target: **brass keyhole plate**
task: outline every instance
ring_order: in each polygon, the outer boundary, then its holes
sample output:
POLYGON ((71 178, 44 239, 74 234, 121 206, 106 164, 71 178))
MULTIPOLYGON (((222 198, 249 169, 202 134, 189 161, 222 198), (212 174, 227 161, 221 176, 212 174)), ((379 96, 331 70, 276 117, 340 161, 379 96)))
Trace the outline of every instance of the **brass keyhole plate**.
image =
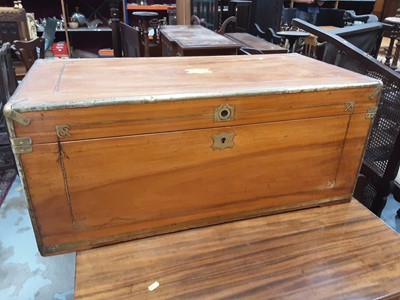
POLYGON ((214 149, 218 149, 222 150, 228 148, 233 148, 235 145, 234 141, 235 133, 228 133, 224 132, 220 134, 215 134, 212 136, 213 142, 212 148, 214 149))

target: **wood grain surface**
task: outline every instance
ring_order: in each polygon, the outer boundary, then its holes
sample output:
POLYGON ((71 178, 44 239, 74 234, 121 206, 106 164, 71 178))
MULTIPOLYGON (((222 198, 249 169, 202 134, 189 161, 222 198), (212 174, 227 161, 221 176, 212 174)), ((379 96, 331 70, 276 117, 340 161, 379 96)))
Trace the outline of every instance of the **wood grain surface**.
POLYGON ((59 60, 40 60, 36 62, 7 105, 20 112, 37 110, 41 107, 52 109, 95 106, 145 102, 150 103, 179 99, 219 98, 240 95, 285 94, 302 91, 314 91, 353 88, 361 85, 376 86, 377 81, 365 76, 296 54, 273 54, 275 55, 200 57, 134 58, 59 60), (197 69, 204 72, 195 72, 197 69))
POLYGON ((245 48, 249 48, 258 50, 265 54, 282 53, 287 53, 288 51, 287 49, 275 44, 268 42, 263 39, 244 32, 234 32, 232 33, 228 33, 224 34, 224 36, 238 43, 245 48))
POLYGON ((31 120, 28 126, 13 121, 12 136, 32 139, 32 152, 19 155, 17 159, 41 253, 45 255, 80 250, 164 233, 278 212, 349 201, 353 190, 371 120, 366 118, 367 109, 376 105, 377 97, 369 98, 379 84, 376 80, 296 55, 278 55, 272 60, 263 55, 258 58, 183 58, 136 60, 133 69, 130 60, 88 60, 41 62, 34 66, 8 105, 31 120), (224 134, 234 135, 232 146, 222 150, 213 147, 215 135, 224 134), (234 107, 232 118, 224 121, 214 119, 220 105, 234 107), (154 73, 161 61, 169 66, 167 73, 154 73), (152 85, 141 80, 154 72, 152 85), (311 63, 306 68, 300 63, 311 63))
POLYGON ((350 203, 291 212, 185 231, 81 252, 77 252, 75 299, 347 299, 400 299, 400 236, 354 199, 350 203), (155 282, 159 282, 159 287, 152 291, 147 288, 155 282))

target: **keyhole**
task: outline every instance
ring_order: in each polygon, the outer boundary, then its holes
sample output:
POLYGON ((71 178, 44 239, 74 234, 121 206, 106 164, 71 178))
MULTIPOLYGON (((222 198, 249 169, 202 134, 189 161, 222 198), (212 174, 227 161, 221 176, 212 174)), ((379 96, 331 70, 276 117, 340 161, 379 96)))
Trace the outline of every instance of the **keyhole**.
POLYGON ((226 137, 222 137, 221 139, 221 143, 224 144, 226 140, 226 137))

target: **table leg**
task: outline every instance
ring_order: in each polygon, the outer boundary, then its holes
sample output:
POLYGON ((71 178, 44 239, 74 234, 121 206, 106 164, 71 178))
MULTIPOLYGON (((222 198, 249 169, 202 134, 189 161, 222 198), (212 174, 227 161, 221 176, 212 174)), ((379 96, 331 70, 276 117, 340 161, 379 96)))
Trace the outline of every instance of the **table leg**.
POLYGON ((398 61, 400 53, 400 39, 399 39, 396 44, 396 48, 391 65, 390 67, 395 70, 397 69, 398 61))

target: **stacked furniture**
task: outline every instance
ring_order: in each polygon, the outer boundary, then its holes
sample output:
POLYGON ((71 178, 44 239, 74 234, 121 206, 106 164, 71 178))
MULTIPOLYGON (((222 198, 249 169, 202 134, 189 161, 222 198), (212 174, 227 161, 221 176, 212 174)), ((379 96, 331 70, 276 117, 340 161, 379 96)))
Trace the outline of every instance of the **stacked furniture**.
POLYGON ((319 37, 319 41, 324 41, 324 49, 321 59, 326 62, 381 80, 383 85, 377 111, 371 111, 371 115, 376 114, 369 139, 367 145, 364 158, 355 191, 355 197, 378 216, 380 215, 386 203, 388 195, 393 192, 394 182, 400 163, 400 74, 393 70, 340 37, 322 30, 317 27, 298 19, 294 19, 294 25, 311 33, 319 37))

